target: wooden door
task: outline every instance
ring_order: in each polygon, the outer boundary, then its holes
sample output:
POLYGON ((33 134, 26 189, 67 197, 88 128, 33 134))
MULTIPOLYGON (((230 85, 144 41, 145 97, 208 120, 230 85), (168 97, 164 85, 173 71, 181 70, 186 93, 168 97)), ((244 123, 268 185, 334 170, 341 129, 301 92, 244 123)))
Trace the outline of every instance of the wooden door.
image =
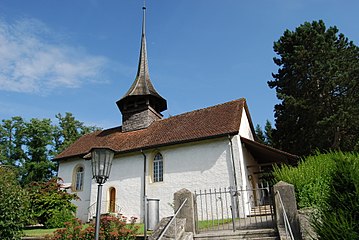
POLYGON ((110 195, 109 208, 109 212, 115 212, 116 210, 116 189, 112 187, 111 189, 110 187, 110 195))

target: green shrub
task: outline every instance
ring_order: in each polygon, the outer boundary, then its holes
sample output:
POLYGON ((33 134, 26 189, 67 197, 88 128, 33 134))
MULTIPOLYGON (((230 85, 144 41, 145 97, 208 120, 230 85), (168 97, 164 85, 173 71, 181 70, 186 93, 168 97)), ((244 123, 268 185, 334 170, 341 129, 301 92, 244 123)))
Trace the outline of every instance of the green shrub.
POLYGON ((21 234, 28 215, 29 201, 25 191, 21 188, 16 178, 16 174, 14 172, 11 168, 0 165, 0 239, 20 239, 21 234))
POLYGON ((326 205, 320 209, 318 217, 314 219, 313 224, 319 238, 320 239, 359 239, 359 156, 356 154, 346 154, 340 161, 336 162, 335 170, 334 170, 330 184, 330 194, 327 199, 326 205))
MULTIPOLYGON (((126 224, 128 219, 124 217, 119 218, 112 216, 102 216, 100 220, 100 231, 99 235, 100 239, 107 240, 129 240, 136 239, 136 234, 139 228, 135 224, 136 218, 131 218, 130 224, 126 224)), ((66 224, 66 228, 56 230, 51 238, 53 240, 77 239, 78 240, 90 240, 94 239, 95 231, 95 227, 93 224, 85 228, 84 228, 80 220, 74 219, 67 223, 66 224)))
POLYGON ((34 182, 27 186, 27 191, 29 192, 30 200, 32 208, 32 215, 34 220, 38 223, 43 224, 46 228, 59 227, 63 227, 65 222, 70 220, 74 215, 76 211, 76 206, 70 201, 78 199, 77 195, 68 193, 62 188, 60 183, 61 179, 57 178, 53 178, 46 182, 34 182), (72 214, 70 218, 70 214, 72 214))
POLYGON ((320 207, 324 205, 329 195, 330 188, 329 185, 331 181, 332 173, 334 170, 335 163, 343 157, 343 153, 337 152, 333 153, 321 154, 317 153, 316 155, 307 157, 299 163, 297 167, 287 166, 283 166, 281 167, 275 166, 273 174, 276 182, 283 181, 294 185, 298 207, 300 208, 311 207, 320 207))
POLYGON ((44 225, 47 227, 45 228, 60 228, 64 227, 64 223, 67 222, 72 221, 70 220, 74 218, 74 213, 68 209, 56 209, 52 211, 51 210, 51 214, 49 214, 49 218, 46 221, 44 225))
POLYGON ((356 153, 331 152, 326 154, 319 154, 308 157, 299 163, 297 167, 284 166, 280 168, 275 166, 274 175, 276 181, 285 181, 294 185, 299 208, 308 207, 313 207, 317 209, 316 214, 312 220, 313 226, 320 240, 321 239, 359 239, 359 155, 356 153))

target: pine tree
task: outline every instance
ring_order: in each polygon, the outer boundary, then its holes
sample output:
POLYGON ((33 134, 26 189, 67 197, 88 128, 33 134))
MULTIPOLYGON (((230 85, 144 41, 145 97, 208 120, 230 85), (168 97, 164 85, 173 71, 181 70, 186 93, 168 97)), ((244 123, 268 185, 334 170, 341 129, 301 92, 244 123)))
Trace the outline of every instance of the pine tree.
POLYGON ((278 72, 272 75, 274 79, 268 82, 269 87, 276 89, 277 97, 281 102, 275 106, 275 130, 273 130, 273 142, 274 146, 299 155, 307 155, 312 153, 316 150, 340 149, 344 151, 359 150, 359 50, 357 46, 342 34, 338 34, 339 30, 335 26, 327 28, 322 20, 310 23, 306 22, 298 27, 295 31, 286 30, 278 41, 274 43, 274 50, 279 56, 274 58, 274 63, 279 67, 278 72))

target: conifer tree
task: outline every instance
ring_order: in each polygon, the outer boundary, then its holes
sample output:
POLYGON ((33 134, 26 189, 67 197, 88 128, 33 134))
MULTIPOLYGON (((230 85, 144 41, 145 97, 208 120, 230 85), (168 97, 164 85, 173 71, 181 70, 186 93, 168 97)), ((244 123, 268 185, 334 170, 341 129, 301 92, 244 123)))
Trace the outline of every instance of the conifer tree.
POLYGON ((275 106, 275 130, 273 130, 273 140, 274 146, 298 155, 308 155, 317 150, 340 149, 344 151, 359 150, 359 49, 355 44, 342 34, 338 34, 339 30, 334 26, 327 29, 324 22, 320 21, 306 22, 298 27, 295 31, 286 30, 279 40, 274 43, 274 50, 278 56, 274 58, 274 63, 279 67, 278 72, 272 74, 274 79, 268 82, 269 87, 275 89, 280 103, 275 106))

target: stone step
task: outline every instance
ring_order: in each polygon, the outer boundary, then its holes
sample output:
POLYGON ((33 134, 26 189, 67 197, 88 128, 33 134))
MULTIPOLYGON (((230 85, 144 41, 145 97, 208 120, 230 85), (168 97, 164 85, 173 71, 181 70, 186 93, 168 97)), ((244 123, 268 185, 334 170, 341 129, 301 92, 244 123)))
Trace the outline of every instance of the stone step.
POLYGON ((252 208, 251 211, 250 215, 255 215, 268 214, 272 214, 273 210, 272 211, 272 206, 270 205, 264 205, 260 206, 257 206, 252 208))
POLYGON ((193 234, 192 232, 185 232, 181 235, 183 236, 179 239, 177 240, 193 240, 194 239, 193 234))
POLYGON ((227 239, 250 239, 254 240, 265 239, 272 240, 279 239, 277 231, 274 229, 254 229, 252 230, 238 230, 234 232, 232 231, 214 231, 197 234, 194 237, 194 239, 202 240, 227 239))
MULTIPOLYGON (((185 240, 189 240, 193 239, 193 234, 191 233, 186 233, 185 231, 186 219, 178 218, 176 218, 171 224, 162 238, 164 240, 176 239, 185 240)), ((163 218, 160 222, 156 227, 151 236, 149 236, 148 240, 153 240, 158 239, 158 238, 162 233, 164 229, 165 229, 172 218, 173 217, 166 217, 168 218, 163 218)))

